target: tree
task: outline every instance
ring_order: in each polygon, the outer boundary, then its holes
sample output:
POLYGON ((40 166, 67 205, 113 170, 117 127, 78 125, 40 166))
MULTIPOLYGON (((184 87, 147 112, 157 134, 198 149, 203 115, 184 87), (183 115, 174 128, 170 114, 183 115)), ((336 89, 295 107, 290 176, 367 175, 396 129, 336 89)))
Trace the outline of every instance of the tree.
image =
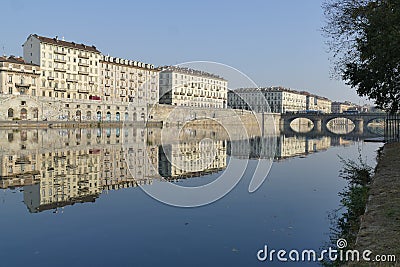
POLYGON ((356 89, 359 96, 365 96, 374 101, 378 107, 392 113, 399 111, 400 97, 400 0, 326 0, 323 6, 325 16, 327 21, 323 31, 328 39, 328 44, 335 60, 335 72, 340 75, 347 84, 356 89))

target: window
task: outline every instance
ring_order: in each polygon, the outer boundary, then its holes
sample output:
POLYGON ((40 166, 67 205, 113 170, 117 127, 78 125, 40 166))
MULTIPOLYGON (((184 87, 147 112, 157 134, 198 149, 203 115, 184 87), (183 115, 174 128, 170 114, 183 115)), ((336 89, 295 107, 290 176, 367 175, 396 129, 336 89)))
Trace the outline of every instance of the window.
POLYGON ((12 75, 9 75, 8 78, 8 83, 12 83, 12 75))
POLYGON ((13 114, 14 112, 12 108, 9 108, 8 111, 8 117, 10 118, 14 116, 13 114))

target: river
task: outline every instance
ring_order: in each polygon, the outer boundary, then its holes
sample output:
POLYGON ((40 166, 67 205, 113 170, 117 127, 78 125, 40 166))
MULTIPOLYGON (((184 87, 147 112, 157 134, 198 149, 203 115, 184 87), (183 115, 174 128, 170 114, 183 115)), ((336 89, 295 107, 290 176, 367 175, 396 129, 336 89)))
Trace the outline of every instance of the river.
POLYGON ((274 138, 272 167, 266 179, 255 193, 248 193, 249 184, 260 158, 271 156, 271 148, 261 148, 262 140, 270 138, 255 137, 250 140, 252 151, 241 151, 241 140, 227 141, 214 132, 203 135, 198 132, 182 144, 164 142, 165 146, 160 145, 156 129, 47 129, 7 130, 0 130, 1 177, 0 182, 0 221, 1 236, 0 249, 0 266, 300 266, 319 266, 318 262, 288 263, 280 262, 275 258, 274 263, 257 261, 257 252, 266 245, 271 249, 299 250, 310 249, 320 251, 329 241, 330 221, 327 215, 341 205, 338 193, 346 186, 346 182, 338 177, 342 166, 339 157, 357 159, 359 151, 371 166, 375 166, 376 151, 383 144, 362 142, 362 137, 348 139, 332 135, 309 136, 305 134, 280 134, 274 138), (243 177, 232 191, 214 203, 196 208, 175 207, 159 202, 145 193, 139 185, 146 189, 166 182, 160 180, 160 173, 172 183, 190 187, 207 184, 222 174, 232 160, 249 161, 243 177), (183 153, 194 162, 208 153, 207 144, 213 148, 213 159, 207 165, 208 171, 200 171, 194 165, 189 173, 176 168, 182 163, 178 153, 183 153), (201 143, 207 136, 208 144, 201 143))

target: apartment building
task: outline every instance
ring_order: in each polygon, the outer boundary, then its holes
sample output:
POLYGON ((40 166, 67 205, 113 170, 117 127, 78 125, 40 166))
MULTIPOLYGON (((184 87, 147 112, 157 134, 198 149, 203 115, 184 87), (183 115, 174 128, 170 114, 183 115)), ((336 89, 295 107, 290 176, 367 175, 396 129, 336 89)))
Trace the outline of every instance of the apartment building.
POLYGON ((23 55, 26 62, 41 66, 41 75, 39 96, 60 99, 89 99, 90 96, 99 94, 99 74, 98 72, 101 55, 100 51, 94 46, 85 45, 66 41, 57 37, 52 38, 31 34, 27 39, 23 45, 23 55))
POLYGON ((331 111, 332 101, 327 98, 311 94, 307 92, 300 92, 305 95, 306 95, 306 106, 307 110, 319 111, 325 113, 331 113, 331 111))
POLYGON ((351 109, 355 109, 356 107, 356 105, 350 102, 346 102, 348 101, 344 102, 332 102, 331 108, 331 112, 334 113, 343 113, 343 111, 346 111, 351 109))
POLYGON ((0 106, 0 114, 10 114, 0 119, 7 120, 45 120, 68 121, 104 121, 108 122, 119 121, 146 121, 151 106, 158 103, 159 97, 159 70, 151 64, 104 55, 94 46, 67 41, 62 38, 52 38, 31 34, 23 45, 24 59, 12 57, 0 57, 0 97, 9 107, 9 111, 0 106), (6 96, 18 96, 14 100, 6 96))
MULTIPOLYGON (((104 102, 120 103, 124 105, 129 105, 129 109, 133 111, 131 120, 144 120, 146 117, 148 107, 158 103, 159 97, 159 71, 151 64, 125 59, 108 56, 102 56, 100 62, 100 96, 104 102)), ((115 111, 116 116, 118 116, 118 111, 115 111)), ((119 116, 114 119, 120 120, 119 116)), ((130 118, 126 118, 123 120, 127 120, 130 118)))
POLYGON ((242 109, 251 110, 258 113, 263 112, 281 113, 302 111, 306 109, 306 95, 294 90, 288 89, 281 87, 269 87, 267 88, 241 88, 234 90, 228 91, 228 106, 234 109, 242 109))
POLYGON ((0 93, 3 97, 6 96, 31 95, 36 96, 39 86, 40 68, 38 65, 27 63, 22 58, 18 57, 11 56, 9 57, 0 57, 0 93))
POLYGON ((209 108, 227 108, 227 90, 228 82, 220 76, 202 71, 179 67, 171 66, 159 67, 160 73, 159 85, 160 91, 160 103, 179 106, 183 106, 209 108))

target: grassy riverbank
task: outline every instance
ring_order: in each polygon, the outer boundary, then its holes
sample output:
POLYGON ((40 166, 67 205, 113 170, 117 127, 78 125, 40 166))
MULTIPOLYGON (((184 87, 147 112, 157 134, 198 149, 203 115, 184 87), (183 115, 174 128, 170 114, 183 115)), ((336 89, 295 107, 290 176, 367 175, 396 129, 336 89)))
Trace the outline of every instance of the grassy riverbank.
POLYGON ((378 162, 374 173, 372 168, 367 165, 360 154, 358 160, 348 160, 342 159, 343 166, 341 171, 340 176, 348 181, 348 185, 339 195, 341 198, 341 208, 333 212, 331 216, 332 222, 330 241, 329 247, 336 247, 337 240, 344 239, 347 241, 343 252, 358 250, 361 256, 364 251, 368 250, 372 252, 370 256, 372 262, 365 262, 360 255, 360 262, 356 261, 337 260, 333 261, 329 260, 323 261, 323 265, 328 266, 400 266, 400 152, 400 143, 386 144, 378 153, 378 162), (391 262, 378 262, 381 256, 385 259, 390 259, 391 262), (393 263, 393 255, 398 261, 393 263))
MULTIPOLYGON (((398 265, 394 265, 394 263, 380 264, 375 264, 378 266, 400 266, 400 174, 400 143, 395 143, 391 144, 386 144, 379 156, 375 174, 372 180, 369 191, 369 196, 365 213, 362 217, 360 230, 357 237, 356 248, 361 251, 367 249, 373 251, 373 255, 396 255, 398 265)), ((374 266, 371 263, 367 266, 374 266)))

